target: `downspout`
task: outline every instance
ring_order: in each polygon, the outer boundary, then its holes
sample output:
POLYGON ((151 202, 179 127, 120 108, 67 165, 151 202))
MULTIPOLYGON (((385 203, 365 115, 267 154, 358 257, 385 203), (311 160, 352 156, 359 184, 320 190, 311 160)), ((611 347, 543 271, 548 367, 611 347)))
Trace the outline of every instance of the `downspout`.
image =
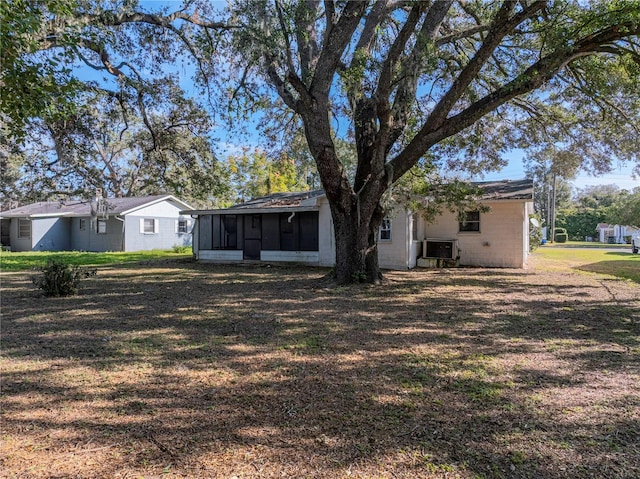
POLYGON ((125 250, 125 227, 126 223, 125 219, 120 217, 116 215, 115 218, 120 221, 122 221, 122 231, 121 248, 124 253, 125 250))
POLYGON ((197 254, 196 251, 196 232, 198 231, 198 243, 199 241, 199 215, 190 215, 192 216, 190 217, 194 219, 194 224, 191 231, 192 241, 192 254, 194 259, 197 260, 199 259, 199 246, 198 244, 197 254), (197 227, 198 229, 197 231, 196 229, 197 227))
POLYGON ((291 223, 296 214, 296 213, 297 212, 293 211, 290 216, 289 216, 287 220, 289 224, 290 223, 291 223))

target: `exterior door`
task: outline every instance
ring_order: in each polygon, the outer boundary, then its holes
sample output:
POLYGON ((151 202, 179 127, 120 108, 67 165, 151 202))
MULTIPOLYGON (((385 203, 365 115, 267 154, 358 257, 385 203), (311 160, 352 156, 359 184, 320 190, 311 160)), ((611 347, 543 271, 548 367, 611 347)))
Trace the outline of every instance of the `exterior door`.
POLYGON ((261 215, 244 215, 244 237, 243 258, 249 260, 260 260, 262 232, 261 215))

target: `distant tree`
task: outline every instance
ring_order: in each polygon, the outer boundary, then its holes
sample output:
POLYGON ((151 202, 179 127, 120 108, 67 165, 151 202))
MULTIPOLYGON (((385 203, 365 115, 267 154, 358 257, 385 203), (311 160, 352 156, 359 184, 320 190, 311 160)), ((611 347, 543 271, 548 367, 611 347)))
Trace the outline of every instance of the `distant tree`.
POLYGON ((570 188, 567 181, 574 178, 582 162, 582 158, 573 152, 560 148, 554 144, 547 144, 530 152, 525 161, 527 174, 534 179, 534 209, 540 216, 547 229, 548 239, 554 240, 552 229, 557 226, 558 211, 569 206, 570 194, 570 188))
POLYGON ((597 224, 606 221, 606 213, 604 209, 588 208, 573 208, 559 210, 556 224, 557 228, 566 228, 570 240, 575 241, 584 241, 586 237, 595 237, 597 224))
POLYGON ((622 199, 627 196, 627 192, 614 185, 598 185, 576 190, 571 203, 558 211, 557 226, 567 229, 570 240, 582 240, 586 237, 596 237, 596 228, 598 223, 610 222, 611 216, 611 209, 614 204, 620 204, 622 199))
POLYGON ((148 128, 135 111, 122 111, 119 101, 99 92, 82 95, 85 107, 63 118, 47 118, 38 121, 30 120, 22 149, 22 164, 20 168, 26 175, 16 183, 23 190, 39 191, 46 198, 92 195, 96 187, 113 197, 171 193, 194 203, 209 204, 228 190, 227 172, 224 165, 216 160, 208 134, 210 126, 208 116, 189 101, 174 97, 169 103, 170 109, 162 105, 153 105, 153 112, 147 115, 148 128))
POLYGON ((640 227, 640 187, 636 187, 631 193, 618 195, 618 197, 609 208, 606 215, 608 222, 612 224, 628 225, 631 226, 640 227))
POLYGON ((275 159, 269 158, 265 152, 257 150, 252 153, 228 157, 228 160, 234 191, 237 196, 237 201, 243 201, 280 192, 287 192, 307 189, 306 184, 299 184, 297 172, 293 159, 283 155, 275 159))
POLYGON ((581 189, 577 189, 574 195, 574 200, 579 206, 603 209, 612 206, 622 195, 626 195, 626 192, 616 185, 612 184, 608 184, 606 185, 601 185, 587 186, 581 189))

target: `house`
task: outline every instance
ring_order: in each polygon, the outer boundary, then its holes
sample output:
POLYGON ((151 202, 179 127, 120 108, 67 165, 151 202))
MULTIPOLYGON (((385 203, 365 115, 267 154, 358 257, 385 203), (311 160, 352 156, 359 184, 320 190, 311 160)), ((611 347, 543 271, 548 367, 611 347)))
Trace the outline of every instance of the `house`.
MULTIPOLYGON (((475 183, 483 190, 482 204, 490 208, 489 212, 469 211, 461 223, 457 214, 446 212, 428 224, 419 214, 398 206, 383 221, 378 234, 379 263, 382 268, 402 270, 419 266, 433 266, 447 261, 460 265, 521 268, 525 266, 529 249, 529 215, 533 210, 533 184, 530 180, 475 183)), ((292 193, 280 193, 256 199, 225 209, 203 210, 182 210, 181 214, 192 216, 196 221, 193 231, 193 251, 196 260, 227 263, 247 261, 278 262, 290 262, 329 267, 335 265, 335 242, 330 207, 322 190, 292 193)))
POLYGON ((180 211, 192 207, 170 195, 118 198, 103 198, 98 196, 92 200, 73 200, 35 203, 0 212, 0 217, 5 233, 4 237, 12 251, 63 251, 72 250, 102 252, 107 251, 132 251, 156 249, 168 249, 176 245, 190 245, 193 220, 189 217, 181 216, 180 211))
POLYGON ((600 243, 623 244, 627 243, 626 238, 630 237, 638 233, 638 228, 626 225, 612 225, 605 223, 598 223, 596 227, 596 231, 598 234, 598 239, 600 243))

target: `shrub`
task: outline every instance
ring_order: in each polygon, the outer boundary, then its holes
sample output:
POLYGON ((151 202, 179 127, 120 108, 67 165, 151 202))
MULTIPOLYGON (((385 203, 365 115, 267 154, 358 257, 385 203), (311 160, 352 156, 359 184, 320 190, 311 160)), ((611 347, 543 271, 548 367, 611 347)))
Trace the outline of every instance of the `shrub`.
MULTIPOLYGON (((529 251, 532 252, 540 246, 542 242, 542 228, 539 226, 535 226, 531 221, 529 224, 529 251)), ((531 218, 535 218, 537 220, 537 224, 539 225, 542 221, 539 215, 531 215, 531 218)))
POLYGON ((555 236, 554 238, 556 243, 566 243, 568 239, 568 235, 566 231, 566 229, 560 228, 556 228, 555 236))
POLYGON ((44 267, 38 269, 43 273, 37 276, 32 277, 32 281, 36 286, 44 291, 45 296, 56 297, 73 295, 77 293, 79 285, 81 279, 96 275, 96 269, 86 268, 74 265, 70 265, 58 259, 49 259, 44 267))
POLYGON ((191 246, 187 245, 174 245, 171 250, 175 253, 183 254, 191 251, 191 246))

